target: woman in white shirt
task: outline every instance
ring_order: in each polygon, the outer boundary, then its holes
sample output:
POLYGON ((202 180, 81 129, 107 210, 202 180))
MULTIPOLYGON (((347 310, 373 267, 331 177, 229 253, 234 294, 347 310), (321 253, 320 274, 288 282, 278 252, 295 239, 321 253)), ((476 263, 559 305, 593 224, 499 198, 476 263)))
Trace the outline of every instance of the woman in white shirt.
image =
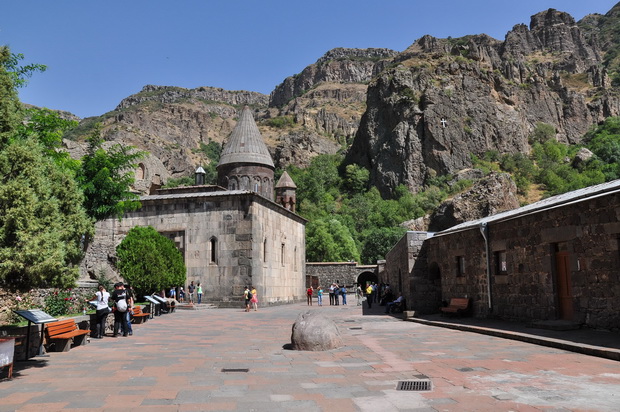
POLYGON ((103 285, 99 285, 98 289, 99 289, 96 293, 95 298, 97 303, 96 310, 96 323, 95 334, 94 338, 102 339, 105 331, 107 317, 110 312, 110 308, 108 303, 110 296, 109 292, 106 291, 103 285))

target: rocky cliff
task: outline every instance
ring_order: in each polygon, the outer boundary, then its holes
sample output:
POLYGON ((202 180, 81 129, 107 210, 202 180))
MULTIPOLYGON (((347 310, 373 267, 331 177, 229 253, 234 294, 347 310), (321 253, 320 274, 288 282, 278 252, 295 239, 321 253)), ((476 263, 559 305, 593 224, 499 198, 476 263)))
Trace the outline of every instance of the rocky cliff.
POLYGON ((530 147, 528 139, 538 122, 554 125, 559 141, 576 144, 589 128, 606 117, 620 114, 620 100, 617 88, 620 84, 620 5, 605 15, 590 15, 577 22, 568 14, 551 9, 532 16, 529 26, 518 24, 501 40, 482 35, 442 39, 424 35, 401 53, 386 49, 333 49, 297 74, 286 79, 268 96, 259 93, 203 87, 190 90, 176 87, 146 86, 142 91, 123 100, 115 110, 98 118, 84 119, 78 129, 68 136, 67 144, 75 154, 84 148, 82 142, 95 122, 102 122, 105 140, 133 145, 153 155, 142 164, 140 191, 147 191, 170 178, 190 175, 196 167, 208 162, 200 146, 210 141, 223 142, 235 125, 238 112, 244 104, 251 107, 277 167, 283 168, 291 164, 304 167, 315 154, 332 153, 349 148, 346 162, 359 164, 371 170, 371 184, 376 185, 384 196, 390 196, 397 185, 403 184, 415 192, 422 187, 427 177, 455 172, 471 166, 471 155, 493 150, 503 153, 528 152, 530 147))
POLYGON ((403 52, 393 58, 391 64, 368 84, 367 107, 346 161, 359 164, 371 170, 371 184, 376 185, 384 196, 389 196, 398 184, 406 184, 413 192, 421 188, 427 176, 451 173, 470 166, 472 154, 480 155, 490 150, 506 153, 529 152, 528 138, 539 121, 556 127, 558 141, 576 144, 588 129, 608 116, 620 115, 620 99, 608 76, 604 61, 605 53, 593 28, 586 31, 568 14, 551 9, 532 16, 529 28, 522 24, 516 25, 501 42, 485 35, 468 36, 456 39, 440 39, 424 36, 403 52))

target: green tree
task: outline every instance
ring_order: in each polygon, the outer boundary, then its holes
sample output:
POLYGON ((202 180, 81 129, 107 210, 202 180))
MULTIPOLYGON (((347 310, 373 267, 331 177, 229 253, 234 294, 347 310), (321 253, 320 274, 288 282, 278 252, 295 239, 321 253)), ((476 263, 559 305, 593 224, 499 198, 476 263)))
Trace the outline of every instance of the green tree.
POLYGON ((152 226, 142 227, 138 226, 131 229, 116 249, 117 255, 117 266, 124 280, 135 288, 139 296, 174 286, 184 285, 186 277, 186 267, 180 252, 176 247, 173 241, 160 234, 152 226))
POLYGON ((32 139, 23 140, 17 139, 0 151, 0 282, 12 288, 26 288, 43 286, 62 287, 72 287, 78 276, 78 264, 82 257, 84 243, 93 234, 93 225, 82 207, 82 194, 70 172, 59 167, 50 159, 45 156, 39 144, 32 139))
POLYGON ((17 127, 22 120, 22 116, 21 112, 22 108, 16 89, 15 78, 12 74, 12 56, 8 47, 2 46, 0 49, 0 147, 6 145, 17 127))
POLYGON ((311 261, 323 262, 328 261, 334 262, 354 260, 359 261, 359 253, 355 241, 347 227, 335 218, 329 219, 320 219, 309 222, 306 232, 307 234, 307 259, 311 261))
POLYGON ((135 210, 140 207, 139 196, 129 190, 134 181, 134 170, 137 166, 137 160, 145 156, 144 152, 136 151, 134 147, 115 144, 107 151, 102 147, 103 141, 100 136, 100 126, 97 126, 89 139, 89 147, 88 154, 81 159, 81 166, 77 177, 85 196, 85 208, 90 217, 98 221, 113 216, 120 218, 127 212, 135 210))
POLYGON ((383 260, 387 254, 402 237, 406 233, 406 229, 402 227, 374 227, 363 234, 362 243, 363 241, 362 253, 361 257, 363 262, 370 264, 374 264, 379 260, 383 260))
POLYGON ((39 141, 43 147, 46 155, 54 160, 61 167, 74 171, 78 170, 80 163, 78 160, 72 159, 68 153, 63 148, 62 139, 65 132, 77 126, 78 121, 62 119, 57 113, 48 109, 32 108, 24 110, 25 120, 17 128, 17 135, 22 139, 28 138, 32 137, 39 141))

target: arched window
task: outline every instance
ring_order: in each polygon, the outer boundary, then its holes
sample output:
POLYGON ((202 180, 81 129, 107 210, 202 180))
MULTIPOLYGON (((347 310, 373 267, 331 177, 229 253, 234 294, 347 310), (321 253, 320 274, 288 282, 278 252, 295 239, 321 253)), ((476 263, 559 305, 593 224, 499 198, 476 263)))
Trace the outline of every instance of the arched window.
POLYGON ((283 267, 285 263, 285 245, 283 242, 281 245, 281 263, 283 267))
POLYGON ((237 190, 238 185, 237 181, 238 180, 234 178, 230 178, 228 187, 230 191, 231 190, 237 190))
POLYGON ((210 263, 213 264, 217 264, 218 252, 218 242, 216 237, 212 237, 209 242, 210 246, 210 263))

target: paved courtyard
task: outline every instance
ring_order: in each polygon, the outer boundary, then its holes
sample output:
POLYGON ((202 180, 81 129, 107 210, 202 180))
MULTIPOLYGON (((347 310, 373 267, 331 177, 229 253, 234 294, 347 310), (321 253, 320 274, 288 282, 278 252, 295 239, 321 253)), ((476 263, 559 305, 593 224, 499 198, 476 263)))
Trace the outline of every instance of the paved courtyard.
POLYGON ((158 317, 134 328, 134 336, 93 340, 88 345, 18 363, 12 381, 0 381, 0 411, 114 410, 177 411, 367 411, 378 412, 403 411, 620 411, 620 362, 506 339, 405 321, 382 314, 384 307, 373 307, 373 312, 364 314, 359 306, 308 306, 304 303, 262 309, 248 314, 241 309, 182 311, 158 317), (308 309, 322 311, 336 321, 346 344, 343 348, 325 352, 301 352, 284 349, 290 341, 291 326, 298 314, 308 309), (432 384, 429 391, 397 391, 398 381, 428 380, 432 384), (223 371, 227 369, 250 369, 246 372, 223 371))

